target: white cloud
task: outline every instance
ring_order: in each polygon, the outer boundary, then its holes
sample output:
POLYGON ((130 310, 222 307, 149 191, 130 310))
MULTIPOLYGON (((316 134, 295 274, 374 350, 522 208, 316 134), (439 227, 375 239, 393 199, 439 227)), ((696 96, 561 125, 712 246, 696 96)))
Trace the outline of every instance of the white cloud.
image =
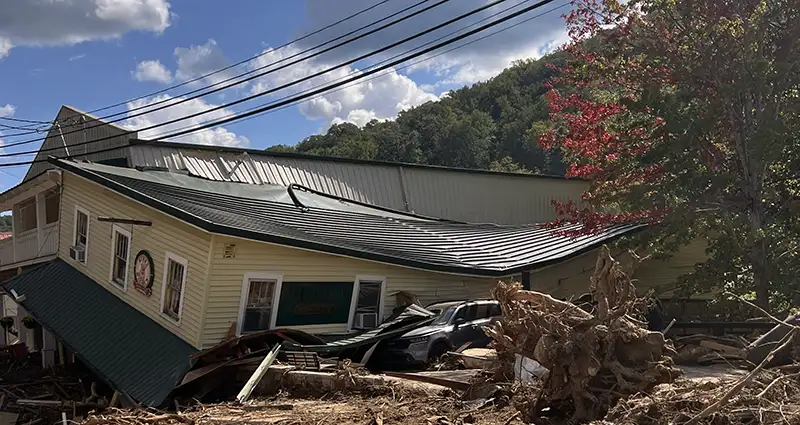
MULTIPOLYGON (((228 66, 231 62, 225 55, 214 39, 209 39, 205 44, 199 45, 192 45, 189 47, 179 47, 174 49, 174 54, 177 64, 177 69, 175 73, 175 78, 183 81, 188 80, 217 71, 228 66)), ((230 69, 231 72, 225 71, 217 73, 207 78, 203 84, 213 84, 231 77, 235 75, 230 69)))
POLYGON ((68 61, 72 62, 73 61, 79 60, 84 58, 88 55, 84 54, 77 54, 79 55, 75 55, 68 58, 68 61))
POLYGON ((7 56, 13 46, 10 39, 0 36, 0 59, 1 59, 7 56))
MULTIPOLYGON (((363 125, 372 119, 392 119, 401 111, 438 98, 435 95, 424 90, 408 77, 393 70, 386 70, 378 74, 385 74, 373 79, 374 76, 366 77, 365 81, 358 84, 348 83, 340 89, 325 94, 300 104, 299 109, 306 117, 316 120, 323 120, 328 124, 347 122, 363 125)), ((314 74, 330 67, 327 63, 311 60, 298 63, 287 68, 257 79, 251 87, 251 92, 260 93, 314 74)), ((272 97, 285 96, 351 77, 361 71, 350 67, 342 67, 276 93, 272 97)), ((285 57, 295 54, 298 50, 290 48, 284 48, 279 50, 266 49, 263 56, 250 64, 251 68, 258 68, 275 62, 285 57)))
POLYGON ((131 72, 134 79, 138 81, 149 81, 162 83, 166 84, 172 81, 172 74, 168 69, 157 60, 147 60, 139 63, 134 71, 131 72))
POLYGON ((16 107, 10 104, 6 104, 5 106, 0 106, 0 117, 13 117, 16 111, 16 107))
MULTIPOLYGON (((136 130, 172 120, 184 116, 205 111, 216 106, 199 99, 194 99, 184 103, 140 116, 131 118, 125 121, 124 125, 132 130, 136 130)), ((215 128, 199 131, 173 140, 177 142, 191 143, 209 145, 232 146, 245 147, 249 145, 249 140, 245 137, 234 133, 222 127, 215 128)), ((146 139, 153 138, 188 127, 196 126, 209 121, 214 121, 230 115, 232 111, 224 108, 219 110, 206 113, 193 118, 149 130, 139 132, 139 137, 146 139)), ((162 101, 167 105, 175 102, 167 102, 173 98, 165 94, 127 103, 128 110, 145 106, 162 101)))
POLYGON ((14 46, 35 46, 72 45, 93 40, 104 40, 118 38, 129 31, 144 31, 161 34, 170 24, 170 3, 166 0, 42 0, 36 1, 0 0, 0 8, 3 18, 0 22, 0 57, 6 56, 14 46))

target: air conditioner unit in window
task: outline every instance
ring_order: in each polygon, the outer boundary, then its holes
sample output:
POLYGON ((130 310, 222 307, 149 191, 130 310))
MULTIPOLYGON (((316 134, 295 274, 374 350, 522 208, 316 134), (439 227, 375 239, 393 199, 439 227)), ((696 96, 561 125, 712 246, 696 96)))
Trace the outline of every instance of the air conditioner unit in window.
POLYGON ((85 247, 83 246, 74 246, 70 247, 69 255, 71 259, 81 262, 85 262, 85 247))
POLYGON ((354 324, 354 328, 363 329, 372 329, 378 327, 378 317, 377 313, 357 313, 355 317, 354 324))

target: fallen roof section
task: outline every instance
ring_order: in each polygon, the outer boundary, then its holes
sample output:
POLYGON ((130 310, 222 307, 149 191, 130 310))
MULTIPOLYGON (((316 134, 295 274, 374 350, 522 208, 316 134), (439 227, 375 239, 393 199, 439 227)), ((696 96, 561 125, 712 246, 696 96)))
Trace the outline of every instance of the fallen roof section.
POLYGON ((56 166, 95 182, 121 194, 210 232, 297 248, 438 272, 487 277, 503 277, 557 263, 592 250, 618 237, 645 228, 643 224, 613 225, 601 232, 577 237, 563 236, 539 225, 515 225, 475 224, 419 219, 415 217, 389 217, 379 208, 352 210, 321 208, 273 201, 251 196, 237 196, 226 193, 158 182, 147 176, 153 171, 138 171, 138 176, 129 169, 52 159, 56 166))
POLYGON ((116 389, 146 406, 158 406, 181 381, 190 366, 189 357, 198 351, 193 347, 126 303, 61 259, 56 260, 10 279, 2 284, 6 292, 14 291, 24 299, 20 303, 41 326, 51 332, 77 356, 86 366, 116 389))

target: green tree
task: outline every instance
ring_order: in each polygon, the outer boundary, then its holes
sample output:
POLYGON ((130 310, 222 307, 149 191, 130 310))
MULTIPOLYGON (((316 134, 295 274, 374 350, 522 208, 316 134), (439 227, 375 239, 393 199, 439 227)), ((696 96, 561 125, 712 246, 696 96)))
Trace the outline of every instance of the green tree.
POLYGON ((0 232, 8 232, 12 231, 12 216, 10 215, 2 215, 4 216, 0 216, 0 232))
POLYGON ((710 241, 710 260, 699 268, 693 279, 695 285, 728 289, 743 293, 755 292, 758 305, 768 308, 771 299, 781 303, 798 290, 798 218, 786 208, 798 195, 800 161, 800 0, 699 0, 680 2, 672 0, 634 0, 629 2, 582 0, 568 17, 568 29, 574 40, 567 51, 573 59, 553 83, 573 90, 555 89, 547 94, 555 124, 543 138, 545 148, 561 147, 571 165, 567 173, 594 181, 585 198, 595 209, 560 206, 566 220, 583 222, 589 229, 609 222, 645 219, 661 223, 653 229, 651 242, 667 250, 700 236, 710 241))
POLYGON ((546 66, 550 62, 563 63, 568 55, 558 52, 541 59, 519 61, 490 80, 454 90, 440 101, 426 103, 400 113, 396 120, 382 121, 374 120, 361 128, 351 124, 335 124, 324 134, 311 136, 297 145, 296 151, 301 153, 368 158, 389 161, 487 169, 494 164, 504 163, 506 156, 525 169, 551 174, 563 174, 565 170, 559 150, 545 150, 531 134, 538 124, 547 122, 549 113, 544 95, 548 89, 544 85, 556 71, 546 66))

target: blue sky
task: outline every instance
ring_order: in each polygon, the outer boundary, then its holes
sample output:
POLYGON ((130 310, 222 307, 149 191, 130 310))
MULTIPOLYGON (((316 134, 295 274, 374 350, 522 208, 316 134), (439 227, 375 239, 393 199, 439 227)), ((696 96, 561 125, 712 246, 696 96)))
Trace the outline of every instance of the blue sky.
MULTIPOLYGON (((127 111, 166 98, 179 98, 183 93, 279 60, 412 5, 420 0, 391 0, 351 20, 315 36, 276 51, 272 49, 372 5, 379 0, 233 0, 226 2, 206 0, 56 0, 0 0, 4 16, 0 21, 0 116, 44 121, 53 120, 62 103, 89 111, 152 93, 261 53, 260 58, 205 80, 96 113, 101 116, 121 111, 119 124, 136 129, 200 111, 295 80, 410 35, 485 4, 488 0, 453 0, 401 24, 286 69, 230 89, 160 111, 128 119, 127 111)), ((490 78, 516 59, 538 56, 566 40, 561 8, 496 36, 332 94, 253 119, 180 138, 184 142, 265 148, 275 144, 294 144, 312 134, 323 132, 333 123, 347 121, 362 125, 370 119, 393 119, 399 111, 440 97, 448 90, 490 78)), ((508 7, 534 5, 534 1, 509 0, 482 13, 376 57, 334 71, 309 82, 237 106, 209 113, 193 120, 141 133, 139 137, 150 138, 232 114, 336 79, 475 22, 508 7)), ((0 191, 15 185, 28 166, 0 168, 0 191)), ((33 139, 38 135, 12 136, 19 131, 0 127, 0 143, 7 144, 33 139)), ((39 142, 3 149, 7 153, 37 149, 39 142)), ((542 8, 542 12, 567 3, 561 0, 542 8)), ((496 28, 498 29, 534 15, 536 11, 496 28)), ((6 160, 31 160, 31 155, 6 160)), ((1 119, 0 124, 21 125, 1 119)))

